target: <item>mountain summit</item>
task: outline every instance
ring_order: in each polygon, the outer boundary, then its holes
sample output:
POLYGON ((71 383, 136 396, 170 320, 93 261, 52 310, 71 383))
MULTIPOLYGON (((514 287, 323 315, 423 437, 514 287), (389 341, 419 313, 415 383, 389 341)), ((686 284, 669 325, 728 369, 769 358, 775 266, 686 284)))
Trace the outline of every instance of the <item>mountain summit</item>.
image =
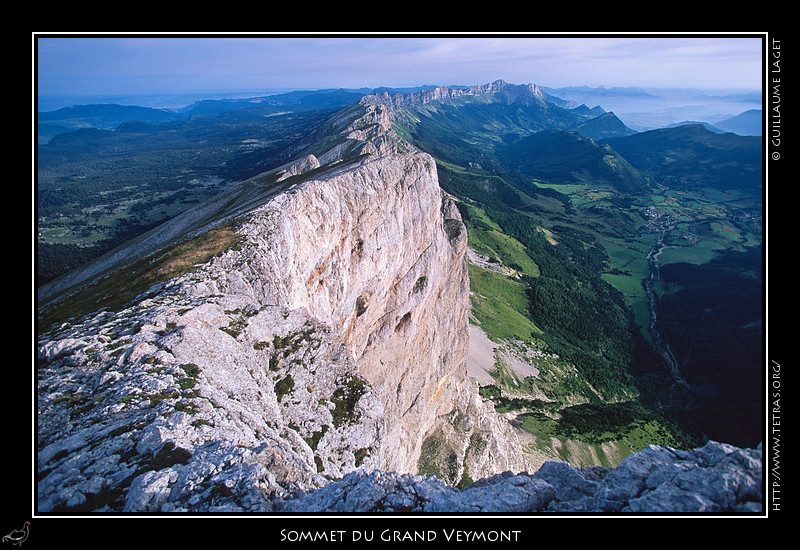
POLYGON ((409 94, 395 94, 391 95, 385 92, 377 97, 381 101, 396 106, 404 106, 425 104, 438 101, 479 98, 483 96, 489 96, 506 104, 540 102, 544 101, 544 94, 539 87, 534 84, 510 84, 502 80, 498 80, 488 84, 464 87, 454 87, 442 86, 409 94))

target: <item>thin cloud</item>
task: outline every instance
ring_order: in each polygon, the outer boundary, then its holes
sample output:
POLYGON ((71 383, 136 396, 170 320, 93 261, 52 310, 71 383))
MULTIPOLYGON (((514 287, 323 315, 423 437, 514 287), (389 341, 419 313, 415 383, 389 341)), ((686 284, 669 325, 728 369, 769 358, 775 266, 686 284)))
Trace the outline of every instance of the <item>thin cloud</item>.
POLYGON ((39 39, 37 66, 39 93, 120 92, 134 89, 142 93, 212 89, 308 88, 480 84, 501 78, 513 83, 534 83, 555 87, 567 85, 722 88, 759 88, 761 84, 761 37, 726 38, 692 37, 461 37, 352 37, 330 36, 302 37, 244 37, 223 35, 204 38, 176 37, 72 37, 39 39))

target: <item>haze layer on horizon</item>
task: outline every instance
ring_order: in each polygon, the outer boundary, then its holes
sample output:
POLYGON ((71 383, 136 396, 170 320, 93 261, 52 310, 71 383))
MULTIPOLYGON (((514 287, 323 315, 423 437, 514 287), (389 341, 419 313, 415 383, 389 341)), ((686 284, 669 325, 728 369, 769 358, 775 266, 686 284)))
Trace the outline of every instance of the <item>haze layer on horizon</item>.
POLYGON ((763 37, 759 35, 723 36, 557 36, 364 36, 360 37, 331 35, 306 37, 259 35, 164 36, 160 35, 124 36, 45 35, 34 36, 35 90, 37 97, 257 92, 336 88, 415 87, 425 85, 479 85, 500 79, 513 83, 530 83, 553 88, 570 86, 658 88, 741 91, 760 91, 763 83, 763 37))

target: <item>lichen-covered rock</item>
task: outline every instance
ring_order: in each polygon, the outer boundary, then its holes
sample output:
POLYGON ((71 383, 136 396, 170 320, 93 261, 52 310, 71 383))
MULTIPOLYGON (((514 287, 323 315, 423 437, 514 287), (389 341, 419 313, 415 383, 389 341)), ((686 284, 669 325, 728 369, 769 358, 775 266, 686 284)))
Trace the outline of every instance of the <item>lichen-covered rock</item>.
MULTIPOLYGON (((711 441, 702 447, 687 452, 659 446, 651 446, 624 459, 616 468, 603 471, 602 478, 588 486, 591 490, 584 495, 571 495, 571 498, 557 497, 547 508, 553 511, 586 512, 610 511, 635 512, 727 512, 760 511, 762 478, 761 449, 742 449, 711 441)), ((567 466, 573 475, 584 476, 580 470, 567 466)), ((547 472, 544 467, 535 476, 547 478, 547 472)), ((596 477, 596 468, 591 470, 596 477)), ((584 485, 574 482, 570 485, 584 485)))

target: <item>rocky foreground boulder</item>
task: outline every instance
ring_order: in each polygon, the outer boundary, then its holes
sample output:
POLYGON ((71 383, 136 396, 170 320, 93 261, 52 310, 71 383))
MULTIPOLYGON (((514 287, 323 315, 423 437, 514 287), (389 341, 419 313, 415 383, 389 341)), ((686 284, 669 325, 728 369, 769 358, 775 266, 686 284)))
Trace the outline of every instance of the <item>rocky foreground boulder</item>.
POLYGON ((696 512, 719 513, 756 513, 762 511, 762 448, 744 449, 712 441, 701 447, 688 452, 654 445, 630 456, 613 469, 599 467, 577 468, 565 462, 547 461, 535 474, 507 472, 480 480, 462 490, 447 486, 438 479, 376 471, 370 472, 360 470, 349 473, 340 481, 332 483, 303 497, 288 501, 278 507, 285 512, 445 512, 468 513, 498 512, 507 513, 563 512, 576 513, 689 513, 696 512))

